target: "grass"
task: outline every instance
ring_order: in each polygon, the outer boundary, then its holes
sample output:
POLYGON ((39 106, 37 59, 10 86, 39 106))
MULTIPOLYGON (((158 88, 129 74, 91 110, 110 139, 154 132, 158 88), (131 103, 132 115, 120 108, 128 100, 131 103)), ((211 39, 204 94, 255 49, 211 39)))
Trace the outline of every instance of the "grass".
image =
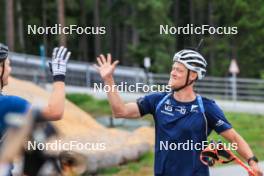
POLYGON ((111 110, 109 104, 107 100, 100 100, 93 98, 93 97, 86 94, 68 94, 67 93, 66 98, 78 106, 83 110, 89 113, 93 116, 96 117, 100 116, 109 115, 111 114, 111 110))
POLYGON ((118 176, 130 176, 128 175, 138 176, 145 175, 143 176, 153 175, 153 171, 154 157, 154 153, 152 152, 148 152, 141 156, 137 161, 131 162, 128 163, 120 166, 109 168, 107 168, 99 170, 97 174, 99 175, 108 176, 113 176, 111 175, 118 176))
MULTIPOLYGON (((263 151, 264 145, 264 116, 262 115, 253 115, 241 113, 225 113, 229 120, 233 126, 233 127, 247 142, 248 143, 255 154, 260 160, 264 160, 264 149, 263 151)), ((214 133, 208 137, 210 138, 216 139, 220 138, 220 136, 214 133)))
MULTIPOLYGON (((232 113, 226 112, 225 114, 228 119, 233 126, 233 127, 248 143, 255 154, 260 160, 264 160, 264 115, 253 115, 242 113, 232 113)), ((138 161, 132 162, 127 163, 127 164, 116 167, 109 168, 98 171, 98 175, 108 176, 112 175, 113 176, 122 176, 153 175, 153 165, 154 155, 152 151, 143 155, 138 161)), ((110 115, 111 111, 107 100, 97 100, 89 96, 81 94, 71 94, 66 97, 71 101, 76 104, 82 109, 90 113, 95 116, 110 115)), ((225 140, 214 132, 207 138, 216 140, 220 139, 225 142, 225 140)), ((153 122, 152 118, 149 115, 145 118, 153 122)))

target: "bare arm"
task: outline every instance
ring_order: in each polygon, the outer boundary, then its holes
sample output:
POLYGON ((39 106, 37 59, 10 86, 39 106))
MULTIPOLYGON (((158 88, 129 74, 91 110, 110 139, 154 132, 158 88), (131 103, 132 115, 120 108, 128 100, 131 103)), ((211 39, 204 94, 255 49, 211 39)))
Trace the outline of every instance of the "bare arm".
MULTIPOLYGON (((230 129, 225 131, 220 134, 222 136, 226 139, 232 143, 236 143, 237 145, 237 151, 240 156, 247 162, 250 157, 254 156, 254 155, 247 142, 233 129, 230 129)), ((259 167, 257 163, 253 161, 252 161, 249 163, 254 172, 258 175, 256 176, 262 176, 263 174, 259 167)))
POLYGON ((221 133, 222 136, 226 139, 232 143, 236 143, 238 148, 237 151, 239 154, 240 155, 247 161, 247 159, 253 156, 253 153, 246 141, 233 129, 228 129, 230 130, 227 130, 221 133))
POLYGON ((112 59, 110 54, 108 54, 106 60, 105 56, 101 55, 97 58, 98 64, 100 66, 95 65, 96 68, 104 81, 105 85, 108 85, 110 88, 108 92, 107 93, 108 98, 112 111, 113 116, 119 118, 136 118, 140 117, 140 114, 137 103, 133 102, 129 103, 124 103, 119 94, 114 86, 115 84, 113 77, 113 73, 115 68, 119 61, 115 61, 112 65, 112 59))
POLYGON ((65 83, 61 81, 58 81, 53 83, 53 90, 49 99, 47 107, 46 106, 43 110, 43 113, 47 120, 60 120, 63 115, 64 110, 65 94, 65 83))
POLYGON ((50 68, 52 72, 54 81, 53 86, 53 90, 49 99, 49 101, 47 107, 43 109, 43 113, 47 120, 58 120, 62 118, 64 110, 65 94, 65 83, 64 83, 66 72, 66 68, 68 60, 71 54, 71 52, 67 51, 67 48, 61 47, 59 48, 54 48, 52 55, 52 60, 49 64, 50 68))

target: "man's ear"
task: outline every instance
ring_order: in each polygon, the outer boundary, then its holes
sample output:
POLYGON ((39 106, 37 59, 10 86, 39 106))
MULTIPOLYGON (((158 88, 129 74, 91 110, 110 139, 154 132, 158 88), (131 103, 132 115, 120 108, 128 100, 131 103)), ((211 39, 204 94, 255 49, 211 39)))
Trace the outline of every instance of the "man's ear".
POLYGON ((198 74, 196 72, 192 71, 190 71, 189 80, 194 81, 198 79, 198 74))

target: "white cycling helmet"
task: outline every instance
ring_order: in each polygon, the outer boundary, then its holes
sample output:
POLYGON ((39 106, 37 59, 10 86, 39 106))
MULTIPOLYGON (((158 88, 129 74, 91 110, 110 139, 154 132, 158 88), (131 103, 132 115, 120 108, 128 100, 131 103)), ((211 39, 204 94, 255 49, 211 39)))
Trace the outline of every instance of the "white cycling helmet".
POLYGON ((190 49, 183 49, 175 54, 173 58, 173 62, 177 62, 181 63, 188 69, 197 73, 198 75, 198 79, 200 80, 204 78, 206 73, 206 69, 207 63, 203 56, 201 54, 194 50, 190 49))

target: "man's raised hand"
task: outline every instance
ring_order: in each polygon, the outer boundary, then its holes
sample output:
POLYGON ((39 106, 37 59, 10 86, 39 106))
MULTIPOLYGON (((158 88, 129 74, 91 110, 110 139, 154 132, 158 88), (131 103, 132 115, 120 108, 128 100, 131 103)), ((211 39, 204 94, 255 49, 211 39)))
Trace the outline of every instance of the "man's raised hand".
POLYGON ((52 56, 52 60, 49 62, 49 66, 51 71, 52 72, 54 81, 64 81, 65 79, 66 72, 68 59, 70 58, 71 52, 66 48, 62 46, 60 47, 55 47, 53 50, 52 56))
POLYGON ((98 65, 94 64, 94 66, 98 71, 103 80, 106 81, 107 79, 111 79, 112 78, 116 65, 120 62, 117 60, 112 63, 112 59, 111 54, 107 54, 107 59, 102 53, 98 58, 97 56, 97 61, 98 65))

